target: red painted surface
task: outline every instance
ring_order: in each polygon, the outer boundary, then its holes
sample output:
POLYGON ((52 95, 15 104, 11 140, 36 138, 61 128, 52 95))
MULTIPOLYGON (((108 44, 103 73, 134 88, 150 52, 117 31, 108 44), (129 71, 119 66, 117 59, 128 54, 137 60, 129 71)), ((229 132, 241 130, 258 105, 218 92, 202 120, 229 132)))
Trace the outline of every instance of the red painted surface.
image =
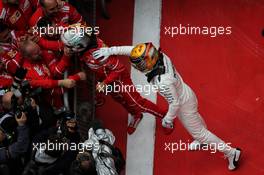
MULTIPOLYGON (((256 175, 264 174, 262 149, 264 144, 264 117, 264 46, 263 48, 264 39, 260 34, 264 24, 263 19, 264 1, 232 0, 223 0, 219 1, 203 0, 198 1, 186 0, 181 0, 171 1, 163 1, 162 14, 161 41, 161 48, 171 59, 187 84, 189 84, 196 93, 198 97, 200 112, 205 120, 210 130, 227 142, 231 142, 233 147, 240 146, 244 151, 242 156, 241 167, 236 172, 229 172, 227 168, 227 162, 220 153, 212 154, 206 151, 193 152, 183 151, 178 151, 172 154, 165 150, 165 142, 191 141, 191 137, 183 127, 178 120, 176 120, 175 131, 169 136, 164 136, 161 130, 160 121, 158 121, 156 138, 154 171, 156 175, 199 175, 208 174, 213 175, 234 174, 245 175, 249 174, 256 175), (206 36, 190 35, 169 37, 165 32, 164 27, 180 25, 178 24, 196 26, 232 26, 232 35, 224 35, 213 38, 206 36)), ((166 106, 165 101, 159 96, 158 101, 159 105, 166 106)))

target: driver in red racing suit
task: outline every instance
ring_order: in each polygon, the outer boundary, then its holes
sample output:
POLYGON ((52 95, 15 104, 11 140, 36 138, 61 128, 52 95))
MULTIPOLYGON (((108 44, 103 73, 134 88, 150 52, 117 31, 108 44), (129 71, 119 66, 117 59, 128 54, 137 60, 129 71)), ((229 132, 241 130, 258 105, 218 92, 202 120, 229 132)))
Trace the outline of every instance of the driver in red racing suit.
POLYGON ((102 40, 92 35, 91 36, 85 35, 87 34, 82 35, 82 29, 78 30, 77 28, 78 33, 74 33, 69 30, 62 35, 61 38, 67 48, 73 53, 77 54, 84 63, 94 72, 98 78, 99 82, 96 87, 97 91, 107 91, 109 87, 115 87, 119 86, 120 89, 118 91, 112 90, 110 94, 118 103, 122 104, 125 109, 132 115, 132 119, 129 123, 128 130, 128 134, 131 134, 135 131, 138 124, 141 120, 144 112, 150 113, 159 118, 163 118, 167 111, 161 109, 156 105, 150 101, 142 97, 136 89, 136 88, 133 84, 128 71, 125 67, 119 60, 116 56, 112 56, 107 59, 99 61, 95 59, 92 55, 93 51, 97 50, 98 48, 105 47, 105 45, 102 40), (129 89, 126 88, 129 87, 129 89))

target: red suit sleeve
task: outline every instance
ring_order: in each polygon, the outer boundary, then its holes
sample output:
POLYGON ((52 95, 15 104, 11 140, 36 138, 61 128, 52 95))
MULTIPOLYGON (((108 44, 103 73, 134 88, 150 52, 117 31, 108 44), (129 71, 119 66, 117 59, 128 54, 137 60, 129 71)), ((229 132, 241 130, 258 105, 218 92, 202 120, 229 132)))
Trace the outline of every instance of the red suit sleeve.
POLYGON ((70 17, 68 18, 70 19, 69 23, 71 24, 80 23, 85 24, 85 22, 84 22, 82 17, 79 13, 72 5, 68 4, 70 9, 69 12, 70 17))
POLYGON ((108 84, 112 82, 118 78, 126 69, 124 65, 121 63, 120 63, 119 59, 116 58, 118 57, 112 56, 108 59, 108 60, 105 66, 106 70, 110 72, 107 77, 103 82, 106 84, 108 84))
POLYGON ((5 75, 0 75, 0 88, 7 88, 11 87, 11 86, 13 82, 13 80, 11 76, 5 75))
POLYGON ((36 26, 38 21, 43 17, 43 13, 41 7, 38 7, 37 9, 31 17, 29 21, 29 26, 32 27, 36 26))
MULTIPOLYGON (((30 63, 29 60, 25 59, 24 65, 22 66, 28 70, 25 79, 28 80, 31 86, 31 87, 35 88, 40 87, 44 89, 48 89, 58 87, 58 80, 54 80, 50 77, 50 73, 48 74, 47 72, 41 72, 42 75, 39 75, 39 73, 35 68, 35 64, 30 63)), ((41 70, 45 71, 45 70, 47 71, 48 68, 42 64, 42 66, 43 66, 41 70)))
POLYGON ((63 55, 61 59, 59 61, 55 58, 54 54, 51 54, 46 51, 44 52, 43 53, 43 58, 44 58, 46 63, 48 66, 50 71, 54 78, 55 77, 61 77, 67 68, 69 67, 70 63, 70 57, 63 55))
POLYGON ((40 47, 44 48, 43 49, 55 51, 59 51, 63 50, 64 45, 63 42, 59 41, 61 40, 54 41, 48 40, 44 38, 41 37, 38 43, 40 47))
POLYGON ((31 4, 32 10, 35 11, 36 11, 36 10, 39 6, 39 0, 29 0, 31 4))
POLYGON ((58 80, 48 79, 41 80, 31 79, 32 80, 28 80, 30 85, 31 85, 31 87, 35 88, 40 87, 44 89, 49 89, 53 88, 58 87, 58 80))
POLYGON ((69 79, 77 81, 80 81, 81 80, 79 75, 77 74, 75 74, 70 76, 67 78, 69 79))

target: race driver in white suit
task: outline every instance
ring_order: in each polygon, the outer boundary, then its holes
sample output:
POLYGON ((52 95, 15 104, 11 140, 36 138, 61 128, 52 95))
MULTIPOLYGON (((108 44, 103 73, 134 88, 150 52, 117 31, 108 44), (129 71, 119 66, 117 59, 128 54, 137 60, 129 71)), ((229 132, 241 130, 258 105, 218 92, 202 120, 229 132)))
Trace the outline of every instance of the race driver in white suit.
POLYGON ((167 55, 156 49, 152 43, 142 43, 135 46, 123 46, 106 48, 102 48, 94 52, 93 55, 96 59, 106 59, 112 55, 125 55, 129 56, 133 67, 146 74, 147 81, 158 87, 158 92, 166 99, 169 104, 169 107, 166 115, 162 120, 162 126, 166 129, 168 134, 172 132, 174 128, 174 120, 177 116, 183 125, 195 140, 193 143, 198 142, 196 143, 202 144, 215 145, 219 152, 223 152, 228 159, 228 170, 234 170, 238 167, 238 163, 240 158, 241 152, 240 148, 233 148, 208 130, 201 116, 198 111, 198 105, 196 95, 192 90, 183 80, 180 75, 174 67, 170 59, 167 55))

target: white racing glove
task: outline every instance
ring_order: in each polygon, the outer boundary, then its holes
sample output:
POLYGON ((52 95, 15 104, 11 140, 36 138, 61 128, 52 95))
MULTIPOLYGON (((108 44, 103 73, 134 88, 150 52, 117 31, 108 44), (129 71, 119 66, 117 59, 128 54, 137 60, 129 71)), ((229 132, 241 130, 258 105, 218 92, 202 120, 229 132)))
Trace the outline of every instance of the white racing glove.
POLYGON ((100 59, 102 61, 106 60, 109 56, 114 55, 121 55, 130 56, 130 54, 132 50, 135 47, 131 46, 114 46, 112 47, 103 47, 97 50, 92 53, 94 58, 96 59, 100 59))

